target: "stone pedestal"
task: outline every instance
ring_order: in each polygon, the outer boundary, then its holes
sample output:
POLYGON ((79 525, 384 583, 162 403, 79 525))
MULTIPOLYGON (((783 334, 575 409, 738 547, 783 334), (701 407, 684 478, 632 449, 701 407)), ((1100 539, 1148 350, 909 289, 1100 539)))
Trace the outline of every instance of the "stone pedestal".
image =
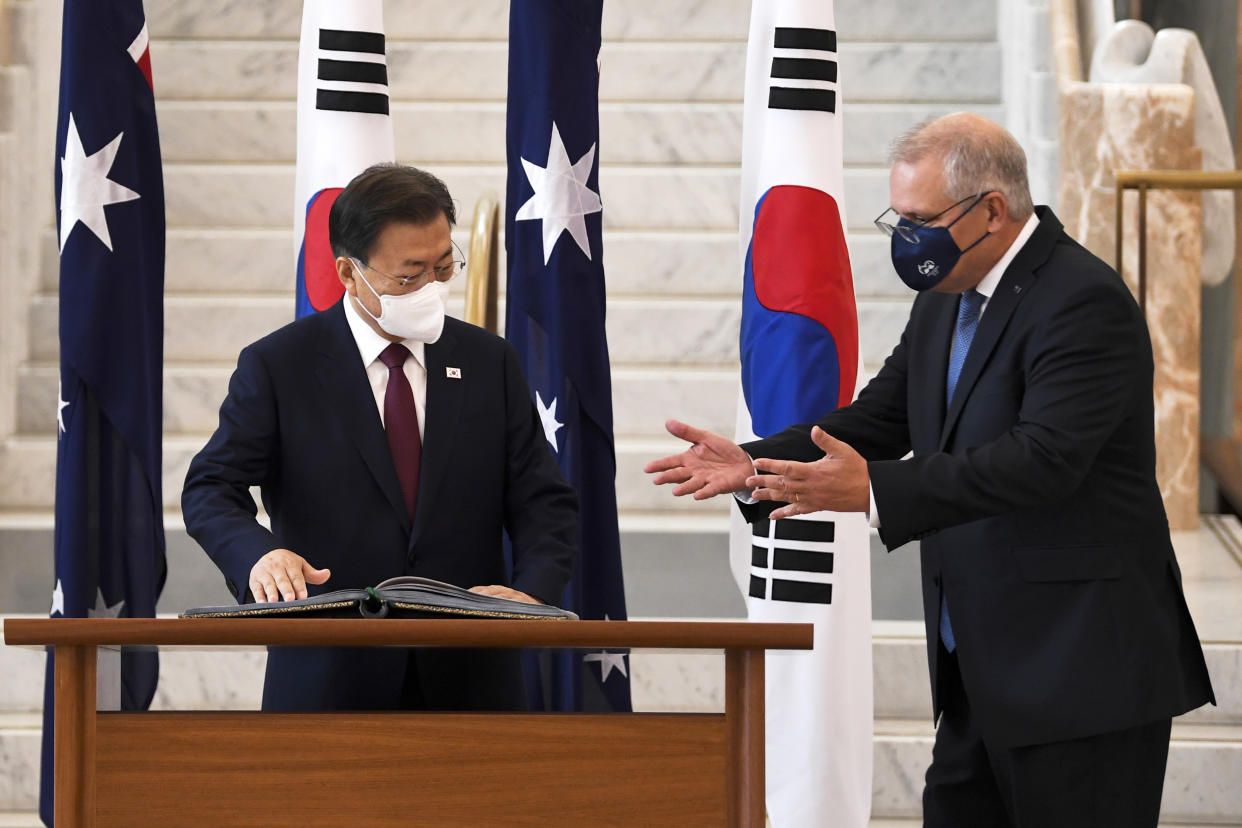
MULTIPOLYGON (((1192 529, 1198 524, 1201 220, 1199 192, 1152 190, 1147 194, 1147 320, 1154 352, 1157 465, 1157 475, 1172 529, 1192 529)), ((1063 85, 1061 101, 1061 164, 1060 201, 1067 232, 1114 267, 1116 206, 1114 170, 1199 169, 1200 154, 1193 144, 1193 95, 1188 87, 1177 85, 1110 85, 1075 83, 1063 85)), ((1123 259, 1120 270, 1133 291, 1137 292, 1138 254, 1138 193, 1125 193, 1123 259)))
MULTIPOLYGON (((1060 152, 1059 213, 1069 234, 1115 268, 1116 191, 1115 170, 1200 170, 1202 153, 1195 145, 1193 90, 1184 84, 1083 83, 1073 0, 1056 0, 1053 5, 1054 47, 1060 91, 1060 152)), ((1200 318, 1202 227, 1201 197, 1199 192, 1154 190, 1147 195, 1147 320, 1154 350, 1157 476, 1172 529, 1192 529, 1198 525, 1200 382, 1200 318)), ((1125 198, 1123 259, 1119 269, 1137 294, 1138 250, 1138 195, 1130 191, 1125 198)))

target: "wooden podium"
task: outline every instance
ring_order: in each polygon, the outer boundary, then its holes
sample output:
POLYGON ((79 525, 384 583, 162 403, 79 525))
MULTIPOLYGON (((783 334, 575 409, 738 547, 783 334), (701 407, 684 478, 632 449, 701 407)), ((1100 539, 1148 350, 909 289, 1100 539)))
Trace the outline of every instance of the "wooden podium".
POLYGON ((8 619, 3 623, 6 644, 55 647, 55 820, 58 828, 89 826, 453 825, 657 825, 764 826, 764 654, 766 649, 810 649, 813 626, 757 623, 354 619, 169 619, 8 619), (96 646, 205 646, 276 645, 724 649, 726 656, 725 714, 418 713, 108 712, 96 711, 96 646))

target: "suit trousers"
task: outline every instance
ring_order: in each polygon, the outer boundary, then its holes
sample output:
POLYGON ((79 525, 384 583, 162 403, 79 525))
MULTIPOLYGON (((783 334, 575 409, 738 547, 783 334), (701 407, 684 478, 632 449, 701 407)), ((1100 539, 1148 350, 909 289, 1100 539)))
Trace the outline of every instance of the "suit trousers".
POLYGON ((984 733, 972 712, 955 656, 940 648, 939 692, 944 702, 923 795, 924 825, 930 828, 1156 828, 1168 753, 1171 723, 1168 719, 1108 733, 1064 741, 1015 747, 998 744, 984 733))

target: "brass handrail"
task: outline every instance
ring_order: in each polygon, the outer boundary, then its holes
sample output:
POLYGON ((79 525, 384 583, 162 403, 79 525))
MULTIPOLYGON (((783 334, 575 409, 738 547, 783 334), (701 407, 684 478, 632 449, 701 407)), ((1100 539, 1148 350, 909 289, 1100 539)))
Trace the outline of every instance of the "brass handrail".
POLYGON ((466 270, 465 321, 484 328, 494 333, 499 333, 498 318, 499 204, 496 193, 486 192, 479 198, 474 211, 466 270))
POLYGON ((1242 190, 1242 171, 1205 171, 1164 170, 1160 171, 1116 171, 1116 271, 1121 275, 1123 268, 1122 258, 1124 221, 1123 216, 1123 192, 1128 189, 1138 190, 1138 295, 1140 307, 1145 317, 1146 301, 1146 229, 1147 193, 1148 189, 1189 190, 1228 189, 1242 190))

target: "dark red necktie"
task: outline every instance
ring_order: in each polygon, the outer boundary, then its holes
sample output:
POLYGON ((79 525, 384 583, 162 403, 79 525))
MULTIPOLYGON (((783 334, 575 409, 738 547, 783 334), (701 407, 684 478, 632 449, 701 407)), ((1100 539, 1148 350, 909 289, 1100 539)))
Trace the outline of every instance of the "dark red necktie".
POLYGON ((384 399, 384 423, 390 449, 409 515, 413 519, 418 491, 421 458, 421 444, 417 411, 411 387, 403 369, 404 362, 411 352, 401 343, 392 343, 378 357, 390 371, 384 399))

